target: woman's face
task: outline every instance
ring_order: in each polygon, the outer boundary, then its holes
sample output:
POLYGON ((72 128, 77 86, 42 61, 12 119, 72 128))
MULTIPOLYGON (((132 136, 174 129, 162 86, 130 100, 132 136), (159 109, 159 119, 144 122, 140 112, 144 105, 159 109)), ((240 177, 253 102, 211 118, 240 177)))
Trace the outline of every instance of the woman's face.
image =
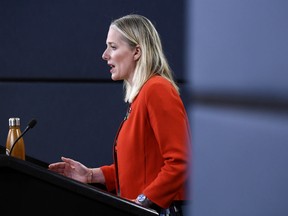
POLYGON ((127 80, 131 85, 137 61, 139 59, 139 55, 140 51, 138 47, 132 49, 125 40, 121 33, 112 27, 110 27, 108 33, 106 41, 107 47, 103 54, 102 53, 102 58, 107 61, 107 63, 111 68, 110 72, 112 80, 116 81, 117 80, 127 80))

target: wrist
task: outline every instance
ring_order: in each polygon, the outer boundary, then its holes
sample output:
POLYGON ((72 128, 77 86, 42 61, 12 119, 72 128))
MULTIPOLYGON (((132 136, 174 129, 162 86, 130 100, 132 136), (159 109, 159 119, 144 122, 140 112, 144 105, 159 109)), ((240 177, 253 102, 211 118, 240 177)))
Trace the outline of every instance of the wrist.
POLYGON ((136 202, 141 205, 145 207, 150 207, 153 203, 143 194, 139 194, 136 199, 136 202))
POLYGON ((90 168, 88 169, 87 182, 88 183, 92 183, 93 177, 93 170, 94 169, 90 168))

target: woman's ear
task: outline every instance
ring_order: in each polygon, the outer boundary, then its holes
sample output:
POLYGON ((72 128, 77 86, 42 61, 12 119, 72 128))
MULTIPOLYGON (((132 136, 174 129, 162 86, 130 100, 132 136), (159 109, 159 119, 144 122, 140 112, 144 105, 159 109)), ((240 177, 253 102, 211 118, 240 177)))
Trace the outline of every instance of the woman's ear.
POLYGON ((142 51, 139 45, 138 44, 135 48, 134 59, 135 61, 139 60, 140 56, 141 58, 142 51))

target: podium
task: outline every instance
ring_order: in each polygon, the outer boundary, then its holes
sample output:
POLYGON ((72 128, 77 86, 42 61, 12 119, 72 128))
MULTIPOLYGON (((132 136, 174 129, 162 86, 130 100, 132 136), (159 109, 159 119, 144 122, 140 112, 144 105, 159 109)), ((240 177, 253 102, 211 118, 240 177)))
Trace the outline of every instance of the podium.
POLYGON ((133 202, 119 197, 102 189, 92 185, 79 182, 56 173, 49 170, 45 167, 43 162, 37 163, 28 157, 30 160, 21 160, 17 158, 0 154, 0 201, 1 205, 0 215, 15 215, 15 213, 22 213, 26 215, 58 215, 81 216, 85 215, 90 216, 94 215, 101 216, 133 216, 137 215, 142 216, 154 216, 159 214, 152 209, 147 208, 140 206, 133 202))

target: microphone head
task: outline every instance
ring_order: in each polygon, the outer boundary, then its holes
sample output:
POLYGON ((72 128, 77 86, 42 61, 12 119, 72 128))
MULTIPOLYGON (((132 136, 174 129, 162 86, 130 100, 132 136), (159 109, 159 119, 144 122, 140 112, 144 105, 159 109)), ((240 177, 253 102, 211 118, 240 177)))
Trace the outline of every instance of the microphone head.
POLYGON ((28 127, 31 128, 32 128, 36 125, 37 121, 34 119, 32 120, 28 123, 28 127))

